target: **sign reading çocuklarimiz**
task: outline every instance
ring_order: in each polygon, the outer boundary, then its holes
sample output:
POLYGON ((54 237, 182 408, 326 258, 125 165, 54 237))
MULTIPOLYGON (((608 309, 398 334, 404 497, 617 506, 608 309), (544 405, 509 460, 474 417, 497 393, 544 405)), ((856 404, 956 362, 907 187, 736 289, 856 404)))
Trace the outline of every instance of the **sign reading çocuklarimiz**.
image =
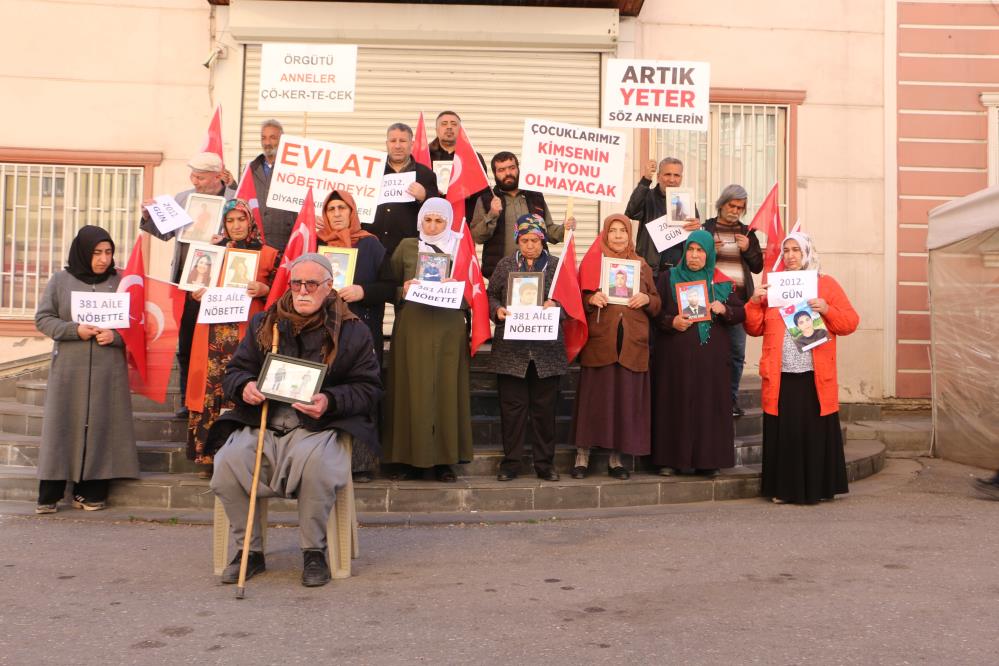
POLYGON ((625 138, 621 132, 535 119, 525 119, 520 165, 521 181, 527 188, 547 193, 614 202, 620 201, 624 174, 625 138))
POLYGON ((263 43, 261 51, 260 75, 258 98, 258 109, 262 111, 336 112, 353 112, 357 61, 357 46, 337 44, 263 43))
POLYGON ((707 131, 709 120, 710 65, 706 62, 684 61, 661 61, 618 59, 609 59, 607 65, 603 89, 602 127, 631 127, 707 131))

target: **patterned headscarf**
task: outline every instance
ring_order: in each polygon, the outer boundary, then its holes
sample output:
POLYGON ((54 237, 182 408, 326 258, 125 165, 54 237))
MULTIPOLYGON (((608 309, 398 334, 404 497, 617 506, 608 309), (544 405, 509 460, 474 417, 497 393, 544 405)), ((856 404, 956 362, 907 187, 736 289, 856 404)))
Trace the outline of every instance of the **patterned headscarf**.
POLYGON ((235 198, 226 202, 223 208, 223 221, 222 230, 223 240, 218 244, 233 248, 257 250, 261 249, 263 244, 260 239, 260 233, 249 205, 245 200, 235 198), (248 232, 246 238, 238 241, 231 238, 224 222, 227 214, 233 210, 239 210, 247 216, 248 232))
MULTIPOLYGON (((536 214, 525 214, 518 218, 514 234, 515 242, 525 235, 533 234, 540 238, 542 245, 542 251, 539 257, 533 261, 532 271, 545 271, 549 256, 544 218, 536 214)), ((519 271, 527 271, 527 261, 518 249, 515 254, 515 261, 519 271)))

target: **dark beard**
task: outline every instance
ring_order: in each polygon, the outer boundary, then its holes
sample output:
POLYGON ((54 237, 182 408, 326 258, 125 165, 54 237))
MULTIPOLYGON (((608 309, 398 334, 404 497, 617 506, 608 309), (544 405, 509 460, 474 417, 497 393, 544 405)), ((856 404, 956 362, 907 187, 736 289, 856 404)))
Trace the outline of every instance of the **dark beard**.
POLYGON ((502 181, 497 184, 500 190, 508 192, 517 190, 519 187, 519 176, 514 178, 512 184, 507 184, 508 181, 502 181))

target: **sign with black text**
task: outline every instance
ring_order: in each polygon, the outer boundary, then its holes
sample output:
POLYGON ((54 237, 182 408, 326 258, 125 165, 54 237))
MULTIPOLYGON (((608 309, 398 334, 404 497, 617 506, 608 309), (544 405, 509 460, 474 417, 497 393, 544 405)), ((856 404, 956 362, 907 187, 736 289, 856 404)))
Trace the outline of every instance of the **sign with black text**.
POLYGON ((561 308, 557 307, 525 306, 508 306, 505 320, 504 335, 504 340, 554 340, 558 338, 559 322, 561 308))
POLYGON ((387 203, 404 202, 410 202, 415 201, 415 197, 407 192, 409 186, 415 182, 416 174, 415 170, 406 172, 392 173, 383 175, 381 191, 378 201, 378 205, 387 203))
POLYGON ((154 198, 154 203, 145 207, 159 232, 165 235, 181 227, 191 224, 193 220, 184 209, 176 201, 172 195, 159 195, 154 198))
POLYGON ((461 281, 442 282, 432 281, 416 281, 410 285, 406 293, 405 300, 426 305, 451 309, 457 309, 461 306, 465 283, 461 281))
POLYGON ((219 287, 206 289, 201 299, 197 323, 202 324, 212 324, 236 322, 244 322, 248 320, 250 307, 252 301, 245 288, 237 287, 219 287))
POLYGON ((653 241, 658 252, 662 252, 669 248, 686 241, 691 233, 683 229, 682 223, 676 223, 670 219, 670 215, 668 214, 647 222, 646 229, 653 241))
POLYGON ((767 291, 767 299, 769 307, 783 307, 804 301, 817 298, 817 271, 783 271, 768 273, 767 280, 769 287, 767 291))
POLYGON ((72 291, 71 296, 71 318, 74 323, 88 325, 106 329, 128 328, 130 324, 129 314, 130 296, 129 292, 116 292, 112 293, 79 291, 72 291))
POLYGON ((258 100, 258 109, 262 111, 307 112, 353 112, 357 62, 357 46, 339 44, 293 43, 264 43, 261 48, 260 73, 258 100))
POLYGON ((708 62, 608 59, 604 82, 601 127, 628 127, 707 131, 710 117, 709 99, 710 81, 710 66, 708 62))

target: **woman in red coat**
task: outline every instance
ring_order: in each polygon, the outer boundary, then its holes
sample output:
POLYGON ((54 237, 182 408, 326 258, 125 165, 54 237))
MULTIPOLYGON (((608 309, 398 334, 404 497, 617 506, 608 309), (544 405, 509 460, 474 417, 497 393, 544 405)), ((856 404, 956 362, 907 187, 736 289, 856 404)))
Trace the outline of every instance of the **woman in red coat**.
MULTIPOLYGON (((855 332, 860 320, 839 284, 831 276, 818 273, 818 297, 808 301, 808 306, 821 317, 827 331, 827 341, 804 351, 796 344, 782 318, 781 308, 768 308, 766 283, 755 292, 745 308, 747 334, 764 337, 760 369, 764 415, 762 493, 776 503, 814 504, 848 491, 841 427, 838 415, 838 389, 836 369, 836 337, 855 332)), ((792 232, 783 240, 782 253, 785 270, 819 270, 818 256, 808 234, 792 232)))

